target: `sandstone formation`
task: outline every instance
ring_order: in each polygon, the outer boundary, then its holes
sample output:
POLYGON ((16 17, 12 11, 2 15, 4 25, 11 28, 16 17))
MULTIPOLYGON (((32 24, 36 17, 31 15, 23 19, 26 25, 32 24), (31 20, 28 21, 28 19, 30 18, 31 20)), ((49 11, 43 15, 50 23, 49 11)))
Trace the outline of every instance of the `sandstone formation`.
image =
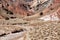
POLYGON ((0 0, 0 40, 60 40, 60 0, 0 0))

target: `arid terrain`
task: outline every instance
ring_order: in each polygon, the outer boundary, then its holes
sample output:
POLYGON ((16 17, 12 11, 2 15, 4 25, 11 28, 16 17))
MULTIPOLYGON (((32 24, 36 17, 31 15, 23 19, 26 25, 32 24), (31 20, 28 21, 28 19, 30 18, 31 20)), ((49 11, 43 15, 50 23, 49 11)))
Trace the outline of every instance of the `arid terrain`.
POLYGON ((60 40, 60 0, 0 0, 0 40, 60 40))

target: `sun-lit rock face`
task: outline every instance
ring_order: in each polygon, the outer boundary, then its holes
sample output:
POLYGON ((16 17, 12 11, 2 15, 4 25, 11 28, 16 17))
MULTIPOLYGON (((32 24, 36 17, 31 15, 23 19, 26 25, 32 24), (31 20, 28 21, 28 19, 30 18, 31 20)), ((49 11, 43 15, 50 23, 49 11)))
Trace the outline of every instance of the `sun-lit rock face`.
POLYGON ((34 15, 42 17, 41 15, 39 15, 39 14, 38 13, 43 12, 43 16, 45 15, 50 14, 52 14, 50 12, 54 13, 52 11, 54 10, 52 9, 57 10, 57 8, 60 8, 58 7, 60 2, 58 1, 60 0, 17 0, 19 1, 15 0, 3 0, 0 2, 1 4, 0 3, 1 13, 1 18, 8 18, 6 17, 11 18, 22 18, 28 16, 33 16, 34 15), (38 15, 37 15, 35 14, 38 14, 38 15), (50 11, 50 9, 51 9, 51 10, 50 11), (2 12, 3 11, 5 12, 2 12), (8 11, 8 12, 7 13, 7 11, 8 11))
POLYGON ((45 10, 43 9, 47 7, 54 1, 52 0, 33 0, 29 2, 25 2, 29 4, 28 5, 31 5, 30 6, 30 9, 29 6, 28 7, 28 10, 36 13, 38 11, 45 10))
MULTIPOLYGON (((12 13, 14 13, 12 15, 16 17, 20 17, 19 18, 21 17, 30 16, 35 14, 43 10, 51 4, 52 0, 43 0, 45 1, 41 0, 17 0, 19 1, 15 0, 2 0, 1 3, 2 5, 1 6, 3 10, 8 11, 9 11, 8 14, 5 15, 10 16, 8 15, 12 16, 9 14, 12 13), (10 12, 10 13, 9 13, 9 12, 10 12)), ((3 14, 3 16, 4 16, 4 15, 3 14)), ((10 18, 10 17, 9 17, 9 18, 10 18)))
POLYGON ((0 40, 60 40, 60 0, 0 0, 0 40))

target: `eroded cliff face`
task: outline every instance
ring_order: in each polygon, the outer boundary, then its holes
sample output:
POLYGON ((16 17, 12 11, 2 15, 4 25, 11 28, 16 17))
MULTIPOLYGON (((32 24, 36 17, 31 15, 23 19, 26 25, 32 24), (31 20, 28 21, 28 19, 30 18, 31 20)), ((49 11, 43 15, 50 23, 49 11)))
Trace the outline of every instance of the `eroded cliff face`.
POLYGON ((60 0, 0 0, 0 40, 60 40, 60 0))
POLYGON ((39 13, 45 9, 46 7, 51 6, 49 5, 53 3, 53 1, 51 0, 44 0, 46 1, 40 0, 29 0, 31 1, 23 0, 1 0, 1 5, 0 3, 1 7, 1 10, 4 10, 9 12, 10 13, 5 13, 7 16, 12 14, 13 15, 17 17, 22 17, 29 16, 39 13))
MULTIPOLYGON (((37 18, 37 17, 41 17, 48 14, 51 14, 55 12, 59 14, 60 1, 59 0, 44 0, 44 1, 43 0, 19 0, 17 1, 17 0, 2 0, 0 1, 0 10, 2 11, 0 13, 1 14, 1 18, 25 18, 26 19, 30 18, 30 16, 33 16, 31 18, 37 18), (57 12, 56 11, 57 10, 57 12), (29 16, 29 17, 28 17, 29 16)), ((59 17, 59 15, 57 15, 59 17)))
MULTIPOLYGON (((3 0, 1 1, 2 9, 6 11, 10 11, 11 13, 11 14, 15 15, 15 13, 18 17, 19 14, 21 17, 26 16, 28 15, 26 14, 30 15, 28 14, 33 14, 33 12, 29 12, 26 7, 26 3, 25 5, 23 0, 22 1, 20 0, 17 1, 17 0, 12 1, 14 0, 3 0)), ((9 13, 8 12, 8 14, 9 14, 9 13)))

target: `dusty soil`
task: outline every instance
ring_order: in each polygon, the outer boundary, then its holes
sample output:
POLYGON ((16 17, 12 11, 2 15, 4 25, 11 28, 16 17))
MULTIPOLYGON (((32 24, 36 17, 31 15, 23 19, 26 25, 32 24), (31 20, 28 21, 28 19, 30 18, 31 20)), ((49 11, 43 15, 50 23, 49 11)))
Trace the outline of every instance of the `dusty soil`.
POLYGON ((60 0, 37 0, 39 1, 35 0, 0 0, 0 40, 60 40, 60 0))

